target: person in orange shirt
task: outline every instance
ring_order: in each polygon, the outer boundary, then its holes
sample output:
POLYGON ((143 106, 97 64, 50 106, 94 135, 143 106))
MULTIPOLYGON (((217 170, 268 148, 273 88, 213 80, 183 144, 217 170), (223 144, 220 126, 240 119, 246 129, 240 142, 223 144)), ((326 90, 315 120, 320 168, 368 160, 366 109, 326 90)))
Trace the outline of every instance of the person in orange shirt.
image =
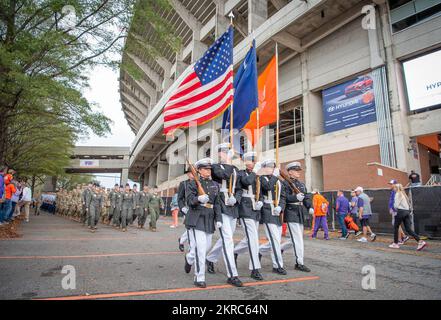
POLYGON ((0 213, 0 223, 3 224, 7 224, 10 222, 6 221, 10 214, 12 209, 12 202, 11 200, 12 196, 16 191, 15 185, 11 183, 12 178, 11 180, 6 174, 5 181, 5 198, 4 202, 2 206, 2 209, 0 213))
POLYGON ((324 230, 324 236, 325 240, 329 240, 329 235, 327 223, 327 216, 329 204, 325 197, 320 194, 318 190, 315 189, 312 193, 313 193, 313 197, 314 219, 314 226, 312 238, 317 238, 317 233, 320 227, 324 230))

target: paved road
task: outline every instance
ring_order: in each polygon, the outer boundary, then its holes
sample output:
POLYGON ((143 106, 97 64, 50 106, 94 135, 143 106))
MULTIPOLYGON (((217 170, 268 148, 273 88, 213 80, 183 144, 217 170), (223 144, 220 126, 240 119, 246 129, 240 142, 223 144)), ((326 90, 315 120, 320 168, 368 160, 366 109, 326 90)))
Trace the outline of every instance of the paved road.
MULTIPOLYGON (((239 289, 226 285, 225 267, 221 261, 217 266, 217 274, 207 276, 208 289, 193 288, 192 275, 185 274, 183 270, 184 256, 177 248, 177 238, 185 229, 181 226, 177 229, 169 229, 170 220, 161 218, 157 234, 131 227, 126 234, 107 226, 101 226, 94 235, 78 223, 64 218, 44 214, 33 218, 29 224, 22 224, 19 230, 23 238, 0 241, 0 299, 30 299, 67 297, 77 299, 230 299, 406 299, 441 299, 441 243, 430 242, 426 251, 419 253, 415 252, 415 243, 410 243, 398 251, 387 248, 388 239, 379 239, 376 243, 363 244, 350 240, 311 240, 305 236, 306 263, 313 271, 307 274, 294 271, 294 260, 292 252, 285 253, 284 258, 288 276, 272 275, 270 257, 262 259, 265 282, 256 282, 248 277, 248 256, 239 257, 239 274, 247 286, 239 289), (366 265, 374 266, 376 274, 375 281, 376 289, 368 291, 362 288, 362 268, 366 265), (66 275, 61 272, 65 265, 74 266, 76 274, 76 290, 66 290, 62 289, 62 280, 66 275)), ((235 237, 238 242, 243 232, 239 227, 235 237)))

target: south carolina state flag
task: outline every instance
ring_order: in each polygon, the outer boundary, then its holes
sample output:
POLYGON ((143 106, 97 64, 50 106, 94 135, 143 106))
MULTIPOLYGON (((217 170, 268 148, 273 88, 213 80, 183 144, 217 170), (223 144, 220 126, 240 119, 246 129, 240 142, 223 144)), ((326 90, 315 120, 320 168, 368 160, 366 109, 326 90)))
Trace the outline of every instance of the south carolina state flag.
MULTIPOLYGON (((255 45, 254 42, 237 72, 234 79, 234 88, 235 90, 233 106, 233 128, 240 130, 245 126, 250 119, 251 114, 258 106, 257 75, 257 66, 255 45)), ((229 130, 231 126, 230 115, 231 107, 224 113, 222 129, 229 130)))

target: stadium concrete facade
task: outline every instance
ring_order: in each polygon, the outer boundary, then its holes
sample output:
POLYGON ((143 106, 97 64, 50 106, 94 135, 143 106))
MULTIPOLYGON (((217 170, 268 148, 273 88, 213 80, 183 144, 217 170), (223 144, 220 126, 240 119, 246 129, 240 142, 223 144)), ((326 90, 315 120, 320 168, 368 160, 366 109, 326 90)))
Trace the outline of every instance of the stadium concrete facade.
MULTIPOLYGON (((198 154, 210 154, 216 141, 208 129, 220 130, 221 118, 197 128, 196 140, 187 137, 179 143, 167 141, 162 134, 163 124, 162 110, 167 100, 178 85, 183 71, 199 58, 213 41, 226 30, 229 24, 228 13, 233 12, 235 16, 234 63, 237 69, 254 38, 256 41, 259 73, 274 55, 276 42, 279 49, 280 162, 301 161, 305 167, 304 176, 308 189, 317 188, 323 190, 349 189, 359 185, 369 188, 383 188, 392 177, 405 185, 410 169, 420 173, 424 184, 439 173, 440 160, 441 106, 441 81, 420 81, 428 91, 425 96, 413 92, 416 76, 432 78, 440 63, 432 57, 441 51, 441 0, 291 0, 170 0, 173 10, 159 13, 172 24, 183 45, 181 51, 177 53, 165 46, 159 57, 148 57, 125 52, 122 59, 129 59, 143 71, 143 79, 136 79, 121 69, 120 80, 121 105, 128 123, 136 135, 130 150, 129 178, 152 186, 157 185, 165 197, 171 195, 184 176, 185 164, 169 161, 182 152, 194 161, 198 154), (410 67, 414 62, 418 62, 414 68, 410 67)), ((145 33, 136 36, 142 38, 142 43, 148 43, 152 26, 146 21, 145 33)), ((274 144, 270 143, 264 150, 266 156, 274 156, 274 144)))

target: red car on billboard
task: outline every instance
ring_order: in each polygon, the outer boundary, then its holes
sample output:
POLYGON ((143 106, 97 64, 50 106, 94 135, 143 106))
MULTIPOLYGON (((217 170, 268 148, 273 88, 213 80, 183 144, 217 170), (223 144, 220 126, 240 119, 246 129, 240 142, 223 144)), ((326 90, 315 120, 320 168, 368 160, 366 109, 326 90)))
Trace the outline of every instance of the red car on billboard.
POLYGON ((367 76, 362 76, 357 78, 352 84, 348 85, 345 89, 345 93, 346 97, 351 97, 359 95, 366 92, 367 91, 373 89, 373 81, 371 77, 366 75, 367 76))

